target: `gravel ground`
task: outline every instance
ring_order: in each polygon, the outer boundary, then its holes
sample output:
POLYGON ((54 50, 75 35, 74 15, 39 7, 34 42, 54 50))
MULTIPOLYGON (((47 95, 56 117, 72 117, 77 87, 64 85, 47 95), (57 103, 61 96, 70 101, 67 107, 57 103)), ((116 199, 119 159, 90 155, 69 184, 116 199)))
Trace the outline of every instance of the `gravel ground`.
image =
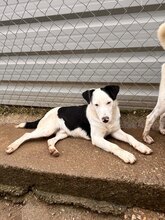
POLYGON ((137 208, 129 209, 126 211, 125 215, 120 217, 116 217, 109 215, 105 215, 92 212, 88 210, 77 208, 71 207, 73 206, 55 205, 49 205, 39 200, 34 196, 30 194, 26 196, 24 204, 14 204, 11 202, 3 200, 0 200, 0 220, 164 220, 165 218, 165 214, 161 213, 154 212, 147 210, 137 208))
POLYGON ((117 220, 121 220, 121 218, 108 215, 104 215, 96 213, 94 213, 84 209, 76 208, 70 206, 58 205, 49 205, 45 203, 40 201, 35 197, 31 195, 27 195, 26 198, 25 202, 23 205, 19 204, 14 204, 8 201, 4 201, 4 200, 0 201, 0 220, 103 220, 108 219, 117 220))

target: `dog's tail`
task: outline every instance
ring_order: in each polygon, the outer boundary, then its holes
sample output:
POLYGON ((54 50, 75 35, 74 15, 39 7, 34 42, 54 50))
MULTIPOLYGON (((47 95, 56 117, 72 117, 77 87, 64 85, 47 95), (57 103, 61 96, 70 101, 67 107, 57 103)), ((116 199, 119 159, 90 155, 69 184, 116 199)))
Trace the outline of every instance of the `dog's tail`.
POLYGON ((158 30, 157 35, 161 45, 165 51, 165 23, 164 23, 160 25, 158 30))
POLYGON ((39 122, 41 119, 31 122, 27 122, 21 123, 17 125, 16 124, 16 128, 22 128, 33 129, 37 128, 37 126, 39 122))

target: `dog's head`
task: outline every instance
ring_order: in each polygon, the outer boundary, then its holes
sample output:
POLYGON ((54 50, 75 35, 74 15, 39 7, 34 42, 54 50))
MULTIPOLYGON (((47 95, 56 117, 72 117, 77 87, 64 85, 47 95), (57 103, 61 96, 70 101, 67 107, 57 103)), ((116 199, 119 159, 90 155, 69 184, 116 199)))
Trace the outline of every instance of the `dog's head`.
POLYGON ((114 102, 116 99, 117 95, 119 91, 119 86, 111 85, 110 85, 102 88, 89 90, 85 91, 82 95, 84 99, 89 103, 87 104, 91 104, 95 111, 98 117, 101 122, 106 123, 110 122, 112 119, 112 113, 114 102))

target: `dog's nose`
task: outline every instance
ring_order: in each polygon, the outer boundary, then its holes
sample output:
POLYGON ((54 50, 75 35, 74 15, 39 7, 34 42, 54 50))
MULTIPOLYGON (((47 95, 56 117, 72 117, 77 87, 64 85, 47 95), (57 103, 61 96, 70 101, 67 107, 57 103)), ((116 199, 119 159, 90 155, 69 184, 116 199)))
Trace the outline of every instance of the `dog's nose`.
POLYGON ((102 120, 105 124, 106 123, 109 121, 109 117, 107 116, 106 116, 102 118, 102 120))

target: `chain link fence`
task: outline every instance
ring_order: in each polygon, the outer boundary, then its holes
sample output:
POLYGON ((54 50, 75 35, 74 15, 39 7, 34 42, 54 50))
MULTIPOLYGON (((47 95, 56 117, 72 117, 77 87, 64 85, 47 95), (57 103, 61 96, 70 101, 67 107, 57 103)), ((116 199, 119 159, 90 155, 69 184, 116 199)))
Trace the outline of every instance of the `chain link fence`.
POLYGON ((0 6, 0 104, 28 106, 34 106, 53 107, 61 105, 84 104, 81 94, 84 90, 91 88, 109 84, 115 84, 120 85, 119 101, 121 108, 153 108, 157 99, 160 76, 161 64, 165 62, 165 54, 159 44, 156 34, 159 25, 165 21, 165 3, 163 0, 137 1, 129 0, 127 1, 97 0, 21 0, 1 0, 0 6))

